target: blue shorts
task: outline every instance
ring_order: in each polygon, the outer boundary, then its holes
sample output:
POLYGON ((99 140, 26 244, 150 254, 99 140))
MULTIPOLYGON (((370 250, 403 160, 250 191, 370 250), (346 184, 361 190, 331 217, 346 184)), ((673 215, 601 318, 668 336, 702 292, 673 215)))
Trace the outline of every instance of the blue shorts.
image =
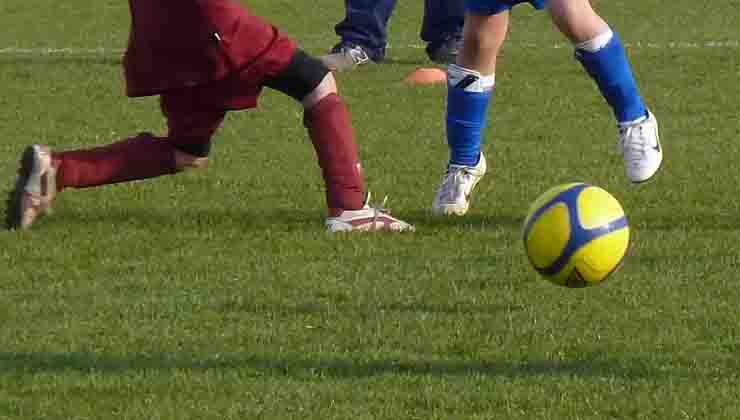
POLYGON ((472 14, 484 16, 494 15, 510 9, 520 3, 529 3, 537 9, 543 9, 545 5, 545 0, 465 0, 465 11, 472 14))

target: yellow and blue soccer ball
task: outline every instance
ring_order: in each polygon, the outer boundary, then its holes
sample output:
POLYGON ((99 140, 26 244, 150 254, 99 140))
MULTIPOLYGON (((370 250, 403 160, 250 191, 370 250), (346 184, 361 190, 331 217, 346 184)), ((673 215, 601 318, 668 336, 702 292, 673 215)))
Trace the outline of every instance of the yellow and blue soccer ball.
POLYGON ((629 244, 629 226, 623 209, 618 200, 602 188, 583 183, 571 183, 552 188, 544 193, 531 205, 524 223, 523 236, 526 253, 531 263, 538 272, 548 280, 558 285, 569 287, 584 287, 600 283, 619 268, 627 252, 629 244))

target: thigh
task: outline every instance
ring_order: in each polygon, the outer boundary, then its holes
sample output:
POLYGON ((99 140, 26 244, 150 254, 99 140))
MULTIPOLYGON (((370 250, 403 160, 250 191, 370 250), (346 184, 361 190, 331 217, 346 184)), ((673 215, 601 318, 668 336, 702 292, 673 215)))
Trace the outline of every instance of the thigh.
POLYGON ((509 14, 507 9, 502 12, 491 15, 484 15, 470 14, 466 16, 463 35, 464 39, 463 46, 456 61, 465 68, 474 69, 485 75, 496 73, 496 59, 506 38, 509 24, 509 14))
POLYGON ((200 87, 196 89, 200 102, 209 109, 216 110, 243 110, 257 107, 259 98, 266 83, 282 73, 290 64, 296 54, 297 46, 293 40, 284 36, 277 36, 268 49, 264 51, 259 57, 248 65, 230 74, 225 78, 200 87))
POLYGON ((513 7, 521 3, 529 3, 538 10, 544 9, 546 0, 465 0, 465 8, 467 13, 478 15, 494 15, 509 10, 513 7))
POLYGON ((170 142, 175 148, 192 155, 202 157, 209 156, 211 139, 223 121, 226 112, 223 108, 207 103, 210 99, 204 87, 197 88, 184 88, 166 92, 160 96, 160 103, 162 111, 167 120, 168 130, 166 141, 170 142))
POLYGON ((548 0, 547 5, 548 10, 556 26, 571 42, 576 43, 584 42, 608 31, 608 24, 594 11, 589 0, 548 0))
MULTIPOLYGON (((221 120, 225 111, 243 110, 257 107, 258 100, 266 82, 273 79, 284 71, 289 65, 296 54, 297 48, 296 42, 278 32, 270 45, 255 60, 220 79, 203 84, 186 88, 170 90, 161 95, 162 110, 168 118, 175 113, 202 114, 206 120, 220 116, 221 120)), ((248 42, 246 39, 240 42, 248 42)))
MULTIPOLYGON (((168 141, 170 141, 183 151, 200 156, 207 154, 212 136, 221 124, 227 111, 248 109, 257 107, 257 102, 266 81, 272 79, 286 68, 295 54, 296 44, 293 40, 276 30, 274 38, 269 45, 257 58, 238 70, 228 74, 222 79, 195 86, 169 90, 160 95, 161 110, 167 119, 168 127, 168 141), (193 146, 202 153, 191 153, 186 147, 193 146)), ((242 48, 239 44, 250 42, 245 37, 232 47, 236 50, 242 48)))

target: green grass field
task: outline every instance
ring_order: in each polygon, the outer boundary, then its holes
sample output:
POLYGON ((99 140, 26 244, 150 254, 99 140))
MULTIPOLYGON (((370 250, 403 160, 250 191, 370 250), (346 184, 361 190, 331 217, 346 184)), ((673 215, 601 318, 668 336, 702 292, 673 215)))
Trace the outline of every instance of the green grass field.
MULTIPOLYGON (((736 0, 690 1, 616 1, 598 1, 599 10, 623 36, 645 97, 661 123, 665 162, 657 180, 636 188, 626 182, 610 111, 544 14, 519 7, 500 67, 485 148, 492 170, 479 187, 469 217, 438 221, 428 212, 447 157, 443 127, 444 87, 409 88, 399 82, 408 72, 427 63, 418 35, 422 2, 402 2, 392 20, 388 62, 338 75, 341 91, 351 108, 369 185, 376 196, 388 195, 393 212, 418 226, 415 234, 336 236, 325 234, 322 184, 313 152, 302 126, 300 108, 290 100, 266 91, 259 112, 231 113, 217 137, 210 168, 158 180, 62 193, 54 215, 27 232, 0 232, 0 419, 740 419, 740 207, 739 190, 740 6, 736 0), (574 290, 549 285, 531 269, 523 252, 519 230, 529 203, 554 184, 584 180, 609 190, 622 202, 631 223, 634 244, 622 270, 602 287, 574 290)), ((20 153, 27 144, 45 143, 59 149, 102 144, 138 131, 164 129, 155 99, 126 100, 119 63, 130 21, 124 0, 4 0, 0 5, 0 179, 11 189, 20 153)), ((253 0, 250 7, 282 26, 311 53, 324 53, 336 40, 332 27, 343 13, 341 1, 253 0)))

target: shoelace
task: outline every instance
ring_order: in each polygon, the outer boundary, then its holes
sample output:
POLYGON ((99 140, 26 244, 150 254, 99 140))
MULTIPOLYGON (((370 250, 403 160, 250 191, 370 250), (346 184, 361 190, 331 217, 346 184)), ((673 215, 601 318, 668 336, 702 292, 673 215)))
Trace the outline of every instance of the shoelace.
POLYGON ((448 201, 452 198, 454 191, 454 187, 456 183, 455 181, 457 176, 457 171, 452 171, 448 170, 445 176, 442 186, 440 195, 443 200, 448 201))
POLYGON ((470 174, 467 169, 463 167, 457 167, 455 168, 448 168, 445 178, 442 184, 441 191, 441 197, 449 201, 455 198, 456 187, 458 183, 458 177, 470 174))
POLYGON ((385 214, 390 215, 390 210, 385 207, 388 199, 387 194, 380 205, 381 206, 373 206, 368 203, 368 204, 374 211, 372 227, 373 230, 377 230, 377 221, 381 215, 385 214))
POLYGON ((621 144, 623 152, 631 161, 642 159, 646 154, 648 147, 647 137, 643 134, 642 126, 630 126, 621 129, 622 133, 622 144, 621 144), (634 133, 634 130, 638 130, 638 133, 634 133))

